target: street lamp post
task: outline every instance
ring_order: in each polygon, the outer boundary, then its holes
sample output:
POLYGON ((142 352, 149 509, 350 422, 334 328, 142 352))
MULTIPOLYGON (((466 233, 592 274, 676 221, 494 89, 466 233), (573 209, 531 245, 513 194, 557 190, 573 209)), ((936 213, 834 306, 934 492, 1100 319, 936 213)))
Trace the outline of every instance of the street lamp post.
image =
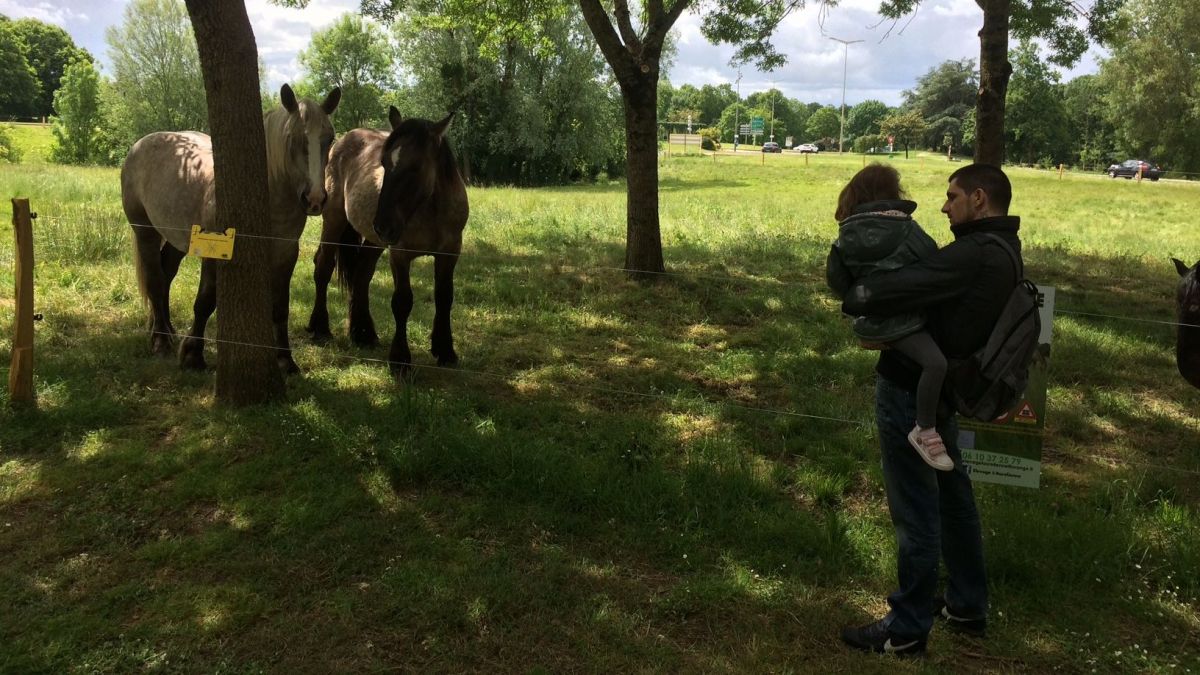
POLYGON ((773 78, 771 84, 772 88, 771 111, 771 117, 770 140, 774 142, 774 135, 773 130, 775 118, 774 114, 775 100, 775 92, 774 81, 773 78))
POLYGON ((848 45, 864 41, 862 40, 853 40, 849 41, 830 36, 826 36, 832 40, 844 44, 844 61, 843 84, 841 111, 841 121, 839 135, 839 153, 840 155, 843 151, 845 116, 845 97, 848 59, 848 45))
POLYGON ((736 83, 737 101, 735 101, 735 117, 733 147, 733 151, 737 152, 740 128, 739 126, 740 96, 740 81, 742 78, 742 73, 739 68, 736 83))

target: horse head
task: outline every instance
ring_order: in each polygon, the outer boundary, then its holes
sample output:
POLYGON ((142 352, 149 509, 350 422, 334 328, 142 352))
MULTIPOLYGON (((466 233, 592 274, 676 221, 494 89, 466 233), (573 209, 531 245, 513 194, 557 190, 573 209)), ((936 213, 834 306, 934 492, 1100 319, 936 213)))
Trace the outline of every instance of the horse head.
POLYGON ((327 197, 324 176, 330 148, 334 139, 334 130, 329 116, 337 109, 341 94, 339 87, 334 87, 320 104, 308 99, 298 99, 288 84, 283 84, 280 92, 281 108, 268 113, 266 120, 269 171, 273 182, 285 184, 294 190, 299 205, 307 215, 319 215, 327 197))
POLYGON ((1178 320, 1180 324, 1177 335, 1177 365, 1180 372, 1187 381, 1200 389, 1200 328, 1195 327, 1200 325, 1200 261, 1189 268, 1181 260, 1171 258, 1181 279, 1178 286, 1177 295, 1178 320))
POLYGON ((437 192, 440 177, 447 161, 452 164, 453 160, 445 137, 454 113, 436 122, 413 118, 404 119, 393 105, 389 110, 389 119, 392 129, 382 148, 380 160, 384 173, 373 230, 381 240, 389 244, 398 242, 412 218, 437 192))

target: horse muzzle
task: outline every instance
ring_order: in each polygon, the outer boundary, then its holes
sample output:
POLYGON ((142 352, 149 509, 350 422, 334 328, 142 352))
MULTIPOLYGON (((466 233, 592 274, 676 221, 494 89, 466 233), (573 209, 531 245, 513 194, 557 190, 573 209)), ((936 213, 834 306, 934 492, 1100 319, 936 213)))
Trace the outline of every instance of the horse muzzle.
POLYGON ((311 216, 320 215, 329 196, 322 189, 317 195, 306 189, 300 197, 301 206, 307 215, 311 216))

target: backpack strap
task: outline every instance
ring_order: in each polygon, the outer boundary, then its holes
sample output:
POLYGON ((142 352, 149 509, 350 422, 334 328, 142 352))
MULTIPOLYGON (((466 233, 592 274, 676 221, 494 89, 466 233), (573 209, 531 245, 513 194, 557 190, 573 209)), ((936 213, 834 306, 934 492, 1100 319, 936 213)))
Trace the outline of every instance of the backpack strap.
POLYGON ((997 243, 1005 250, 1013 264, 1017 277, 1018 284, 1024 278, 1023 263, 1009 244, 1004 239, 993 233, 988 232, 980 233, 981 235, 997 243))

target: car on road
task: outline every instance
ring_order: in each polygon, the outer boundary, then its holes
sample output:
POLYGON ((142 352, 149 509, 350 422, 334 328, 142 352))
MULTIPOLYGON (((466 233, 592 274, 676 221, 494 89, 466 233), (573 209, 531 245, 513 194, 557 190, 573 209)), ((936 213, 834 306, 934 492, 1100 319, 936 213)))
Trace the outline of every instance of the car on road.
POLYGON ((777 142, 769 141, 762 144, 762 152, 767 153, 781 153, 782 151, 780 146, 777 142))
POLYGON ((1111 165, 1107 171, 1108 175, 1112 178, 1123 177, 1127 179, 1131 179, 1137 176, 1140 170, 1142 177, 1146 178, 1152 181, 1157 181, 1163 172, 1160 167, 1144 160, 1131 159, 1120 163, 1111 165))
POLYGON ((794 150, 801 153, 819 153, 819 148, 815 145, 806 143, 795 146, 794 150))

